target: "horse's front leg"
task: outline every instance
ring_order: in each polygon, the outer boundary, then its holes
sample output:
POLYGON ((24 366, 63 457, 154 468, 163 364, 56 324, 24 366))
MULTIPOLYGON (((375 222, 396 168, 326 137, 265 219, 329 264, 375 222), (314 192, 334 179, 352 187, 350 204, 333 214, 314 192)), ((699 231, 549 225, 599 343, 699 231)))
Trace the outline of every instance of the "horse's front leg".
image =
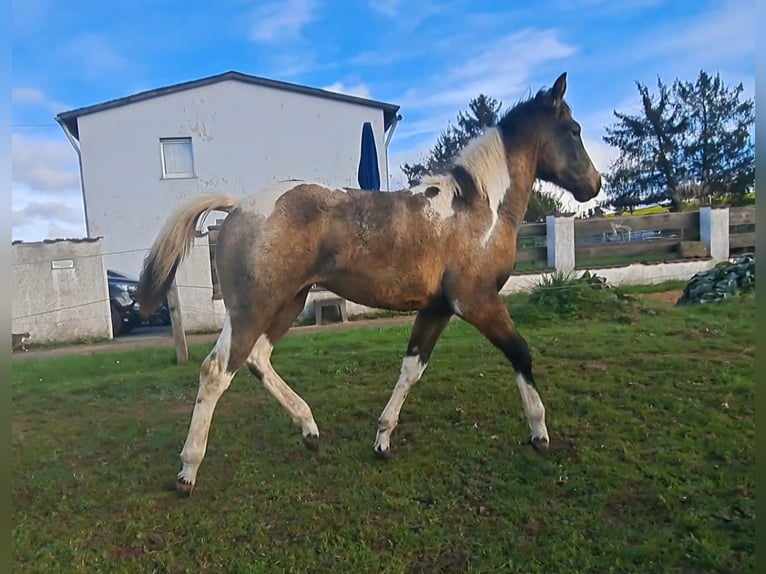
POLYGON ((426 368, 432 352, 441 334, 448 323, 452 313, 446 306, 437 306, 422 310, 417 314, 405 355, 402 361, 400 374, 389 400, 379 417, 377 434, 374 446, 374 451, 378 457, 386 459, 390 457, 390 442, 391 434, 398 424, 400 411, 409 392, 414 384, 418 382, 426 368))
POLYGON ((520 393, 524 410, 531 432, 531 443, 539 451, 546 452, 549 448, 550 441, 545 419, 545 408, 536 387, 532 367, 532 361, 526 340, 515 329, 502 298, 496 292, 487 290, 486 295, 477 297, 475 291, 462 299, 455 297, 452 303, 457 315, 476 327, 492 344, 503 352, 516 371, 516 383, 520 393))

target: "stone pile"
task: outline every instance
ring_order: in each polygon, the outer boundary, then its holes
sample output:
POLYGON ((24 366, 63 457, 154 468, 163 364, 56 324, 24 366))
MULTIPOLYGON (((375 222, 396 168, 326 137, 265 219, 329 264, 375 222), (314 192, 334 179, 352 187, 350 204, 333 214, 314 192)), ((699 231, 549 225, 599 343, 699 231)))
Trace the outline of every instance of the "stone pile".
POLYGON ((755 254, 747 253, 720 263, 710 270, 696 273, 687 284, 682 295, 675 304, 679 305, 716 302, 755 288, 755 254))

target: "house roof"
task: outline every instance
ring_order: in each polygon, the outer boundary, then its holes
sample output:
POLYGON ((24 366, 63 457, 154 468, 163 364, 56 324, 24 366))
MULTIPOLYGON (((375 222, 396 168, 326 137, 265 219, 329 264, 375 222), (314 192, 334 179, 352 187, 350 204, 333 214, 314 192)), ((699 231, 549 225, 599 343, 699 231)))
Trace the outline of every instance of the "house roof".
POLYGON ((401 106, 393 104, 296 84, 250 75, 235 71, 228 71, 223 73, 195 80, 175 84, 142 92, 93 105, 79 108, 57 114, 56 121, 63 123, 74 137, 79 139, 79 132, 77 119, 82 116, 158 97, 229 80, 239 81, 248 84, 279 89, 291 92, 375 108, 384 111, 384 129, 388 129, 393 122, 401 106))

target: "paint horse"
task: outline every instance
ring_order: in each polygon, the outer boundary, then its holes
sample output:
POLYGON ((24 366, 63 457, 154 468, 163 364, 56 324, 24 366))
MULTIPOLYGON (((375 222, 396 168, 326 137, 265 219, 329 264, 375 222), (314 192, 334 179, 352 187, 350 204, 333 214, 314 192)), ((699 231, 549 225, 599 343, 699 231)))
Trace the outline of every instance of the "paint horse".
POLYGON ((405 399, 426 368, 435 345, 453 314, 475 326, 512 364, 531 433, 531 443, 537 450, 547 451, 550 441, 545 419, 545 409, 535 385, 530 354, 525 339, 516 330, 499 293, 515 266, 517 229, 525 213, 535 178, 551 182, 570 192, 580 203, 595 197, 602 181, 583 145, 581 130, 564 98, 567 77, 564 72, 551 87, 512 107, 498 122, 466 146, 445 174, 430 176, 412 189, 382 193, 335 188, 296 180, 278 183, 238 201, 224 195, 200 195, 178 209, 165 223, 145 259, 136 296, 145 315, 151 313, 163 299, 192 242, 198 220, 212 211, 227 212, 217 238, 215 260, 227 316, 216 344, 202 364, 198 392, 175 486, 190 496, 207 447, 208 434, 216 404, 244 363, 300 427, 306 447, 317 449, 320 432, 309 405, 280 377, 270 362, 272 350, 303 309, 310 287, 316 283, 351 301, 373 308, 417 312, 399 376, 378 421, 374 450, 382 459, 390 457, 390 441, 405 399))

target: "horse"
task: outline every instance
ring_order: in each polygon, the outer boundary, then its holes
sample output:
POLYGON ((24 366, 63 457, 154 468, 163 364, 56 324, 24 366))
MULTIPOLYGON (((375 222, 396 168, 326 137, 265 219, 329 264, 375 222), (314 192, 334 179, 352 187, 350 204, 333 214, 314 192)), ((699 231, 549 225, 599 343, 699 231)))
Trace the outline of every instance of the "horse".
POLYGON ((297 180, 278 182, 238 199, 225 194, 201 194, 181 206, 166 220, 145 258, 136 295, 144 316, 150 314, 166 296, 181 260, 188 254, 199 219, 216 210, 226 213, 216 241, 215 263, 227 315, 216 343, 201 365, 197 395, 186 440, 180 455, 182 467, 176 478, 176 489, 191 496, 206 449, 211 420, 217 403, 244 364, 291 416, 309 450, 319 448, 319 430, 310 407, 277 373, 271 363, 272 350, 304 308, 310 288, 318 284, 350 301, 375 308, 416 313, 398 378, 378 421, 373 453, 384 459, 391 457, 391 438, 407 395, 423 375, 440 335, 453 316, 470 323, 503 354, 511 364, 531 434, 530 443, 541 454, 548 451, 550 440, 545 420, 545 409, 536 386, 529 346, 514 324, 499 292, 514 269, 517 233, 536 179, 550 182, 569 192, 580 203, 599 194, 602 180, 583 144, 580 126, 564 98, 567 78, 564 71, 549 89, 544 88, 508 109, 497 122, 470 141, 443 173, 428 176, 416 185, 397 191, 376 193, 297 180))

